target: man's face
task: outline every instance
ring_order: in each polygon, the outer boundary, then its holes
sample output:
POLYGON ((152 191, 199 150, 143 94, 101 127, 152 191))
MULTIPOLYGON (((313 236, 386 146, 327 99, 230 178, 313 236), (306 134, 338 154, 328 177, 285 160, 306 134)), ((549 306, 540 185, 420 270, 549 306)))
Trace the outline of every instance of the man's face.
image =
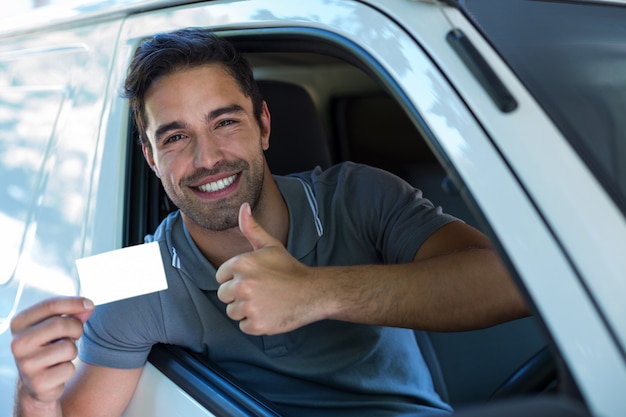
POLYGON ((146 131, 152 150, 144 148, 144 153, 150 165, 161 180, 165 190, 170 198, 181 210, 184 217, 209 230, 220 231, 237 226, 238 211, 242 202, 249 202, 254 209, 260 197, 264 179, 264 161, 263 150, 268 149, 269 127, 269 114, 264 104, 260 127, 253 113, 252 102, 241 91, 233 78, 220 65, 206 65, 177 72, 159 79, 148 89, 145 99, 146 131))

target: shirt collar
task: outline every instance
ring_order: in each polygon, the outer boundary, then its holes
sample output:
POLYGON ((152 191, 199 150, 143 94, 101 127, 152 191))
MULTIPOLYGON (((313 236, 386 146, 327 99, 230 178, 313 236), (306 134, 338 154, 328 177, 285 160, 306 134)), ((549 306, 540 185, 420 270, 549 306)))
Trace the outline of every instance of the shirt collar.
POLYGON ((288 252, 297 259, 301 260, 314 249, 318 241, 323 234, 323 224, 320 218, 318 201, 309 183, 298 177, 275 176, 276 183, 287 205, 289 216, 289 229, 287 245, 288 252))

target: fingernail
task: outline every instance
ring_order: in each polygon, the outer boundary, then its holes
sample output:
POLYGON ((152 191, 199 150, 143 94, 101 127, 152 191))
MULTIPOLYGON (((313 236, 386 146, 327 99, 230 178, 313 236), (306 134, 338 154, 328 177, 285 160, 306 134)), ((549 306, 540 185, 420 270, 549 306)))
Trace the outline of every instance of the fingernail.
POLYGON ((83 300, 83 304, 86 309, 93 309, 95 306, 93 302, 89 299, 85 298, 83 300))

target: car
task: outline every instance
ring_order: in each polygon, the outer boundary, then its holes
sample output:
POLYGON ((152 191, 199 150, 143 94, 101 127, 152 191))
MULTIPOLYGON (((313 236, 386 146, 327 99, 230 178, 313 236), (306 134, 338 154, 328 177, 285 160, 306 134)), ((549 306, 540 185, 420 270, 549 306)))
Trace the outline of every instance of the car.
MULTIPOLYGON (((70 7, 55 6, 3 19, 0 29, 0 227, 2 231, 0 274, 0 416, 10 416, 17 373, 11 354, 9 322, 16 312, 51 295, 77 295, 80 291, 75 259, 140 243, 173 208, 144 161, 127 103, 120 95, 129 61, 140 42, 156 33, 188 27, 207 28, 232 41, 250 61, 272 113, 272 146, 266 155, 273 173, 284 174, 349 160, 383 168, 407 180, 443 209, 482 230, 493 242, 532 310, 532 316, 482 330, 448 333, 416 332, 416 340, 429 362, 436 389, 462 415, 512 415, 622 417, 626 411, 626 197, 626 8, 624 1, 472 0, 306 0, 139 1, 103 0, 70 7)), ((125 416, 276 416, 277 408, 204 357, 176 346, 155 346, 125 416)))

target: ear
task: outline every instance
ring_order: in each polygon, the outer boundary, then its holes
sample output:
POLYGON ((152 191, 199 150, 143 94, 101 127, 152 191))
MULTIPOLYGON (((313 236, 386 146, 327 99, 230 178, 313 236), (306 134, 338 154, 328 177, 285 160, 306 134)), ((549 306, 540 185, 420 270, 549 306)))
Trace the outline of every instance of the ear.
POLYGON ((160 178, 158 170, 155 164, 153 156, 152 147, 144 142, 142 142, 141 145, 143 154, 148 164, 155 174, 156 176, 160 178))
POLYGON ((260 121, 261 123, 261 141, 263 150, 266 151, 269 147, 270 125, 271 118, 267 104, 265 101, 263 101, 260 121))

